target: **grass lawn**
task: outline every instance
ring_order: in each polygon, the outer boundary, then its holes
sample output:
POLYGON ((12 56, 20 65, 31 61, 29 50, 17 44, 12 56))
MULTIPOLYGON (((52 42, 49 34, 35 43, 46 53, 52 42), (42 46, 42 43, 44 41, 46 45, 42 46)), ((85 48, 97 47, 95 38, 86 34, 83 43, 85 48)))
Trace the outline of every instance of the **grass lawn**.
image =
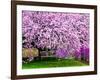
POLYGON ((26 69, 39 68, 46 68, 59 67, 69 67, 73 66, 71 67, 76 66, 86 66, 88 65, 84 63, 73 59, 63 59, 59 60, 55 58, 43 58, 43 60, 42 58, 40 62, 40 60, 33 61, 29 63, 23 63, 22 65, 22 69, 26 69))

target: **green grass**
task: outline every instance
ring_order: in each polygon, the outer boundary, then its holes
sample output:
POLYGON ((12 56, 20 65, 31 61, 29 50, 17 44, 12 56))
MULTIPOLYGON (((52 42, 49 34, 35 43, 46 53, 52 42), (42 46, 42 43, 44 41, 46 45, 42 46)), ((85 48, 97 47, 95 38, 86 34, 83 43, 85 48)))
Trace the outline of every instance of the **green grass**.
POLYGON ((23 63, 22 65, 22 69, 27 69, 40 68, 46 68, 59 67, 68 67, 81 66, 86 66, 88 65, 84 63, 77 60, 71 59, 63 59, 59 60, 55 58, 43 58, 40 62, 40 60, 33 61, 29 63, 23 63))

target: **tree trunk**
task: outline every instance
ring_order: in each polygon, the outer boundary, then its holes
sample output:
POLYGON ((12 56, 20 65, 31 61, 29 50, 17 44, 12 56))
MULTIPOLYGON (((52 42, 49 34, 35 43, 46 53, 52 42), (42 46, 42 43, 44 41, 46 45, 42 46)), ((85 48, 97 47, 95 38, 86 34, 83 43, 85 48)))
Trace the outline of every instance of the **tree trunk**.
POLYGON ((38 59, 41 60, 41 54, 39 50, 39 52, 38 59))

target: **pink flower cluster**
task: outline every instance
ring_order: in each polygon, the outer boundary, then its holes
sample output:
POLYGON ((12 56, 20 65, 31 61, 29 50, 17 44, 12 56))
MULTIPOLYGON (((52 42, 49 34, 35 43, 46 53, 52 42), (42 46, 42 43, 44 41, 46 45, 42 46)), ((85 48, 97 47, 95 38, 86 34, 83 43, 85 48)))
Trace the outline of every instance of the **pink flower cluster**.
MULTIPOLYGON (((23 10, 22 13, 22 32, 23 40, 22 38, 23 43, 23 47, 26 48, 30 48, 34 47, 41 48, 46 48, 54 50, 58 50, 63 49, 63 51, 67 51, 65 55, 65 57, 69 55, 69 56, 72 55, 72 56, 76 54, 76 50, 78 52, 80 52, 81 46, 83 46, 89 49, 89 24, 90 18, 89 13, 74 13, 54 12, 38 11, 31 11, 23 10)), ((61 56, 61 54, 56 53, 57 56, 61 56)), ((60 52, 62 52, 61 50, 60 52)), ((81 55, 80 53, 79 55, 81 55)))

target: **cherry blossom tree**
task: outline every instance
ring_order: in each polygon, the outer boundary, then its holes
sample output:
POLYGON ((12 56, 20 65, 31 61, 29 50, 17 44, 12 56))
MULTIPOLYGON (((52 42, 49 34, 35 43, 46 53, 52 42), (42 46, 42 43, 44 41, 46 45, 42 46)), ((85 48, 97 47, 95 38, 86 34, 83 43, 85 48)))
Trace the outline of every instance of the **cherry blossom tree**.
POLYGON ((22 33, 23 39, 22 37, 23 44, 23 48, 32 48, 34 47, 40 49, 46 49, 53 50, 56 52, 53 54, 57 57, 61 58, 70 57, 74 57, 78 59, 80 59, 82 58, 82 54, 86 55, 86 60, 89 60, 89 18, 89 13, 74 13, 54 12, 36 11, 31 11, 23 10, 22 13, 22 33))

